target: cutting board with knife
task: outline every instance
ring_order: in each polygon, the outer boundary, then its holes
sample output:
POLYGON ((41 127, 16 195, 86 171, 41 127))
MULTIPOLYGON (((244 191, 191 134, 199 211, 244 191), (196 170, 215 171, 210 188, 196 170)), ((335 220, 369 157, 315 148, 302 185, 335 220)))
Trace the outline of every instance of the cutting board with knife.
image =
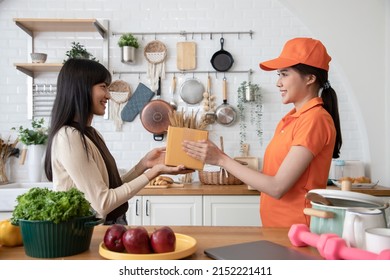
MULTIPOLYGON (((255 170, 259 170, 260 166, 258 157, 250 156, 249 155, 249 144, 247 144, 243 143, 241 148, 242 152, 241 156, 239 157, 235 157, 234 159, 244 162, 246 162, 248 167, 255 170)), ((251 190, 255 190, 253 187, 249 186, 248 185, 248 189, 251 190)))
POLYGON ((177 69, 182 70, 180 71, 192 70, 196 69, 196 43, 194 42, 178 42, 176 48, 177 46, 177 69))

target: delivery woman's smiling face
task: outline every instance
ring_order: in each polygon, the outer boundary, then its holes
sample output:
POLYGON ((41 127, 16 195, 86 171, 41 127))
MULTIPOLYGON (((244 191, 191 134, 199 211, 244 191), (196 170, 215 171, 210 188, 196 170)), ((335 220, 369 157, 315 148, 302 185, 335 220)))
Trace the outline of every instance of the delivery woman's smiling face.
POLYGON ((92 88, 92 108, 93 114, 101 116, 105 114, 105 111, 107 103, 110 98, 111 97, 107 86, 106 83, 101 83, 94 85, 92 88))
POLYGON ((307 77, 303 76, 293 68, 289 67, 290 68, 285 68, 277 70, 279 78, 278 77, 277 86, 280 90, 283 104, 293 103, 296 105, 302 101, 307 95, 307 77))

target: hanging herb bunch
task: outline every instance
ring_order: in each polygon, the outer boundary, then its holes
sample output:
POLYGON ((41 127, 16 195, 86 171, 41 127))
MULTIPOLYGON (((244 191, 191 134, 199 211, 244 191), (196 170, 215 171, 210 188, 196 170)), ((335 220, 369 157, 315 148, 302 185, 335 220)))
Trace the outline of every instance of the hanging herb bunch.
POLYGON ((263 114, 262 109, 262 97, 259 84, 250 83, 252 82, 243 81, 240 85, 237 91, 238 93, 238 104, 237 106, 240 118, 240 148, 246 142, 247 136, 247 126, 248 124, 247 119, 249 116, 249 124, 255 127, 256 134, 259 139, 261 145, 262 143, 262 118, 263 114))

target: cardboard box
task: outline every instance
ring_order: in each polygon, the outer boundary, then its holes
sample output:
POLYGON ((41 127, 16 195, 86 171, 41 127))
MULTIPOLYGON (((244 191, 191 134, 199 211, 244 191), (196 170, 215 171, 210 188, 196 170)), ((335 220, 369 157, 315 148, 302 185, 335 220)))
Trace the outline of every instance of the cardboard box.
POLYGON ((202 140, 208 140, 208 130, 203 130, 193 129, 182 127, 176 127, 168 126, 167 139, 165 164, 171 166, 184 165, 186 168, 198 170, 202 170, 204 166, 203 162, 195 159, 187 155, 182 148, 182 142, 185 140, 197 141, 202 140))

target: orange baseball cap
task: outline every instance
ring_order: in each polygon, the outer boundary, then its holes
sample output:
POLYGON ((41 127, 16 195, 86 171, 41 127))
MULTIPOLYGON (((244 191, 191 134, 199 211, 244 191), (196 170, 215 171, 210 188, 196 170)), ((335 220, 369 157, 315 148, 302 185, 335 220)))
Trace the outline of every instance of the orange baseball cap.
POLYGON ((297 64, 303 64, 326 70, 327 72, 329 69, 329 62, 331 61, 331 57, 329 56, 325 47, 320 41, 310 38, 295 38, 286 42, 282 51, 278 58, 266 61, 259 64, 260 68, 266 71, 270 71, 278 69, 290 67, 297 64))

